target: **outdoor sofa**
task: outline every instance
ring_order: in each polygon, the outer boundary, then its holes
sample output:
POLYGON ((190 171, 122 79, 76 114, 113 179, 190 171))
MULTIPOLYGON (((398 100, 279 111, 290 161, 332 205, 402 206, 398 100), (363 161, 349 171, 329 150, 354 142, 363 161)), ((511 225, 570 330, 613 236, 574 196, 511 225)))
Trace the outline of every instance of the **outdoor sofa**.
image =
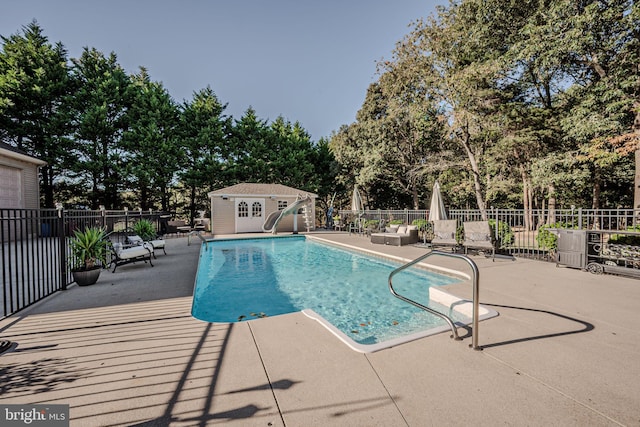
POLYGON ((381 244, 399 246, 418 243, 419 239, 417 226, 412 225, 404 226, 392 225, 385 229, 385 233, 371 233, 371 243, 376 244, 381 244))

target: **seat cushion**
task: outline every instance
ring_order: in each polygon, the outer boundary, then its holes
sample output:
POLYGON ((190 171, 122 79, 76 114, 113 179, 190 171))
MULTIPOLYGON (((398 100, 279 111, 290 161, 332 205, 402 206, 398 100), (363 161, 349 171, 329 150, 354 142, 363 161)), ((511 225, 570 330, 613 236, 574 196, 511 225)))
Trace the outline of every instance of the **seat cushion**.
POLYGON ((490 241, 491 239, 489 235, 485 233, 477 232, 471 232, 473 233, 469 233, 468 240, 475 242, 477 242, 490 241))
POLYGON ((116 251, 118 258, 123 259, 129 259, 133 258, 149 256, 151 252, 147 245, 140 245, 142 246, 137 246, 126 248, 122 248, 118 251, 116 247, 116 251))
POLYGON ((163 248, 165 247, 165 240, 161 239, 157 239, 155 240, 148 241, 152 246, 154 249, 163 248))
POLYGON ((136 235, 129 235, 131 236, 127 236, 127 240, 130 244, 135 245, 140 245, 143 243, 143 239, 140 236, 136 235))
POLYGON ((437 239, 446 240, 455 238, 454 237, 454 233, 450 232, 446 232, 438 231, 434 233, 434 234, 437 239))

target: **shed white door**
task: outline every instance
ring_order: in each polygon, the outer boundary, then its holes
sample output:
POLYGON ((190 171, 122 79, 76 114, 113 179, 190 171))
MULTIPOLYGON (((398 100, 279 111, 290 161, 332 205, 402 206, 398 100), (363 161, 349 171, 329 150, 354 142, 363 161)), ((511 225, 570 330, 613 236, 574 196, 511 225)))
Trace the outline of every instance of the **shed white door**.
POLYGON ((22 208, 22 194, 21 173, 20 169, 0 165, 0 208, 22 208))
POLYGON ((263 232, 262 228, 265 218, 264 214, 265 204, 265 199, 255 198, 235 198, 236 233, 251 232, 263 232))

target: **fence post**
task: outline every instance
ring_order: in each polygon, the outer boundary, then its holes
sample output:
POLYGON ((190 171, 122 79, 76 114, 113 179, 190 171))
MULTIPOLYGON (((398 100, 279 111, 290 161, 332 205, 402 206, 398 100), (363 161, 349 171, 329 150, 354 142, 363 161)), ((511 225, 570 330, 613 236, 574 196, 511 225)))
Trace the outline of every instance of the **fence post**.
POLYGON ((102 227, 105 231, 106 229, 106 209, 104 205, 100 205, 100 209, 102 218, 102 227))
POLYGON ((64 227, 64 211, 61 206, 57 206, 58 218, 58 227, 59 259, 60 264, 59 266, 60 272, 61 290, 67 290, 67 265, 66 240, 65 232, 64 227))
MULTIPOLYGON (((578 209, 578 225, 579 223, 578 229, 581 230, 583 229, 582 216, 582 209, 580 206, 578 209)), ((588 226, 587 227, 588 229, 588 226)))

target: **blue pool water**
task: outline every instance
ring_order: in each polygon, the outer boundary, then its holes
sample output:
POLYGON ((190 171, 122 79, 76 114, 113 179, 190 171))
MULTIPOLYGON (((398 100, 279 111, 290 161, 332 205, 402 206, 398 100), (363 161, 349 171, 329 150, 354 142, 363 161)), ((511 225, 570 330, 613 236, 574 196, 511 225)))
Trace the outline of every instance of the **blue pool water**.
MULTIPOLYGON (((201 249, 192 310, 193 317, 210 322, 234 322, 268 316, 272 316, 309 309, 313 310, 355 342, 361 344, 374 344, 445 324, 441 319, 399 300, 391 295, 388 288, 388 274, 401 264, 305 239, 304 235, 295 237, 210 241, 207 250, 201 249)), ((394 276, 394 288, 400 293, 429 307, 429 287, 444 285, 460 281, 455 278, 415 268, 405 270, 394 276)))

